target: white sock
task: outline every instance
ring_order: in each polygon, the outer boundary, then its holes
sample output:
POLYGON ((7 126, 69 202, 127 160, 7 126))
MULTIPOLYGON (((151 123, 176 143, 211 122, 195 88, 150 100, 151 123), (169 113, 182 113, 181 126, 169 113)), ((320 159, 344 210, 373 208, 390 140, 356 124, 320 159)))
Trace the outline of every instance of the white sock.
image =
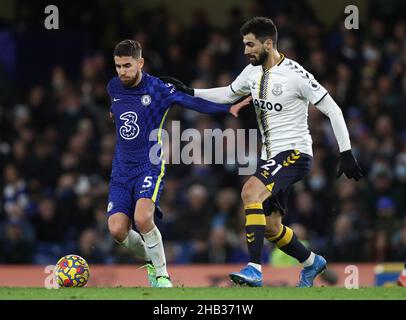
POLYGON ((145 234, 141 234, 143 235, 146 246, 146 250, 156 270, 156 276, 168 276, 166 265, 166 259, 161 234, 158 228, 155 225, 154 228, 150 231, 145 234))
POLYGON ((146 261, 150 261, 149 255, 148 254, 146 250, 145 242, 143 240, 140 234, 133 230, 130 230, 127 237, 120 245, 126 248, 133 254, 137 257, 142 259, 146 261))
POLYGON ((262 268, 261 264, 258 264, 250 262, 247 264, 253 267, 259 271, 262 272, 262 268))
POLYGON ((310 266, 314 263, 315 255, 312 251, 310 255, 303 263, 302 263, 304 267, 306 267, 310 266))

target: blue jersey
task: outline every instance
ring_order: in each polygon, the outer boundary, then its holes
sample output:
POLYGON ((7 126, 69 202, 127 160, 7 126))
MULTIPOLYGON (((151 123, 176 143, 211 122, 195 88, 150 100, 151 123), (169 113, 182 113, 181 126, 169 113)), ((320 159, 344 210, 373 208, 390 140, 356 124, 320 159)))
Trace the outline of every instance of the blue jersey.
POLYGON ((151 76, 143 71, 141 81, 137 86, 129 88, 124 87, 118 77, 112 78, 106 87, 111 99, 111 111, 114 116, 117 140, 112 168, 112 176, 123 177, 138 173, 144 167, 150 162, 149 156, 150 150, 156 143, 155 141, 150 141, 150 135, 153 130, 162 129, 164 121, 170 106, 175 103, 188 108, 204 113, 228 112, 231 105, 213 103, 178 91, 170 84, 166 84, 158 78, 151 76))

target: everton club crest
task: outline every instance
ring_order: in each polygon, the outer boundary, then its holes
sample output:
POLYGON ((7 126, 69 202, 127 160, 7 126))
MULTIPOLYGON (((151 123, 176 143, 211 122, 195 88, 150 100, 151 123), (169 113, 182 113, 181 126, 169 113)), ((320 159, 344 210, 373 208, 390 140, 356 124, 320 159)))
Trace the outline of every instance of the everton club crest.
POLYGON ((282 84, 275 83, 273 87, 272 92, 274 96, 278 96, 282 94, 283 93, 282 88, 282 84))

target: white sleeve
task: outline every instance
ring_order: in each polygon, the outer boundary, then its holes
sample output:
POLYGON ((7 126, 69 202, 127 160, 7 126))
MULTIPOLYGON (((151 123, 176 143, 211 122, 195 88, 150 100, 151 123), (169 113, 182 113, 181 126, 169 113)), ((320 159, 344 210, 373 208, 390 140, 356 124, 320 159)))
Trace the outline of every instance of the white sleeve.
POLYGON ((194 89, 194 96, 197 97, 207 100, 212 102, 225 104, 229 103, 233 103, 235 101, 240 97, 236 96, 229 86, 227 87, 222 87, 207 89, 194 89))
POLYGON ((250 94, 250 88, 248 82, 248 76, 252 65, 248 65, 233 82, 229 86, 209 89, 194 89, 194 96, 205 99, 213 102, 220 103, 232 103, 242 97, 250 94))
POLYGON ((240 97, 244 96, 249 95, 251 91, 249 86, 248 77, 252 69, 252 65, 250 64, 251 65, 247 65, 237 78, 234 80, 230 86, 230 88, 236 96, 240 97))
POLYGON ((351 149, 351 145, 347 128, 342 112, 340 108, 329 94, 327 93, 319 102, 314 104, 316 108, 317 108, 324 114, 329 117, 331 125, 339 147, 340 152, 346 151, 351 149))
POLYGON ((313 75, 308 72, 302 68, 298 68, 298 70, 295 70, 297 74, 297 78, 296 76, 294 80, 298 81, 298 85, 299 95, 307 100, 314 105, 323 99, 328 93, 326 89, 321 85, 319 83, 316 79, 314 79, 313 75))

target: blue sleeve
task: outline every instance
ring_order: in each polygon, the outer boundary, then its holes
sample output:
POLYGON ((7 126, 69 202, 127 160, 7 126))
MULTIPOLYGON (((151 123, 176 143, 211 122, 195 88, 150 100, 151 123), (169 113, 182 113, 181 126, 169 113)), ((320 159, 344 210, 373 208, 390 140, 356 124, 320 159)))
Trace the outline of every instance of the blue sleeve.
POLYGON ((194 110, 203 113, 207 114, 220 113, 228 113, 231 106, 230 104, 220 104, 208 101, 203 99, 188 95, 180 91, 176 91, 171 97, 172 103, 176 103, 186 108, 194 110))

